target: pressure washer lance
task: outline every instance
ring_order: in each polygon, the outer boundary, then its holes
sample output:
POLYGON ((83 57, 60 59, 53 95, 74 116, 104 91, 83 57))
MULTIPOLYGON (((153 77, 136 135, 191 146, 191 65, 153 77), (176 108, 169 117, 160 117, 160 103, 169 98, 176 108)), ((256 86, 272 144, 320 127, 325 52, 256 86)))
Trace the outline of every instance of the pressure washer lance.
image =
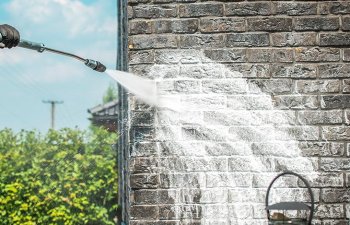
MULTIPOLYGON (((37 43, 25 40, 20 40, 18 47, 26 48, 28 49, 35 50, 41 53, 45 51, 47 51, 58 54, 71 57, 83 62, 84 62, 85 65, 99 72, 105 72, 106 68, 103 64, 97 61, 90 59, 85 59, 79 56, 73 54, 58 50, 46 47, 45 45, 41 43, 37 43)), ((2 37, 0 33, 0 42, 2 41, 2 37)))

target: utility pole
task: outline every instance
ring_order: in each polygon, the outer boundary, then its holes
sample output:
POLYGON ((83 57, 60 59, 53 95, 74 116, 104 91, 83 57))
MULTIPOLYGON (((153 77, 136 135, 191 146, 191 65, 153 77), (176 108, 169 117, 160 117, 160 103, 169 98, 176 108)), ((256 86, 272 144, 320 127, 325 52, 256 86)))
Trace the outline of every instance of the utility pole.
POLYGON ((47 101, 43 101, 41 102, 51 104, 51 128, 54 129, 55 125, 55 105, 58 104, 63 104, 63 101, 45 100, 47 101))

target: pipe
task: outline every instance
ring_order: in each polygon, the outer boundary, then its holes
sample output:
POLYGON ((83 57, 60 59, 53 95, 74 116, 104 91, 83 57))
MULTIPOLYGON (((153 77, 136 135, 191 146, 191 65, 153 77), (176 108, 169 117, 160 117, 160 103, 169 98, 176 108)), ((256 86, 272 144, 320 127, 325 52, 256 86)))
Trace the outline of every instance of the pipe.
MULTIPOLYGON (((83 58, 77 55, 63 51, 58 50, 46 47, 44 44, 40 43, 33 42, 21 39, 18 45, 18 47, 24 48, 37 51, 41 53, 45 51, 45 50, 54 53, 66 56, 71 57, 80 61, 84 62, 85 65, 96 71, 101 72, 105 72, 106 68, 103 64, 98 61, 83 58)), ((2 42, 2 37, 0 33, 0 42, 2 42)))

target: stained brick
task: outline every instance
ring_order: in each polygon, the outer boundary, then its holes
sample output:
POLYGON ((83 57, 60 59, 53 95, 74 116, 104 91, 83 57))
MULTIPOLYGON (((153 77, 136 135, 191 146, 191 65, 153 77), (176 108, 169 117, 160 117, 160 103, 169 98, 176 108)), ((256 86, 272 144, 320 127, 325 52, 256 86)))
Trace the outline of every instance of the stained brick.
POLYGON ((350 168, 350 160, 345 158, 321 158, 320 161, 320 166, 321 170, 325 171, 329 171, 333 172, 338 171, 348 171, 350 168))
POLYGON ((154 52, 151 50, 147 50, 145 51, 129 51, 129 63, 130 65, 135 64, 152 63, 154 63, 154 52))
POLYGON ((350 95, 324 95, 326 96, 321 96, 321 105, 322 109, 337 109, 350 108, 350 95))
POLYGON ((274 2, 275 12, 273 13, 280 15, 280 14, 284 14, 292 16, 303 15, 313 15, 317 14, 317 3, 299 2, 276 2, 275 4, 274 2))
POLYGON ((349 78, 350 76, 350 64, 342 64, 334 63, 332 64, 321 64, 318 66, 318 70, 321 78, 349 78))
POLYGON ((298 78, 316 78, 317 74, 317 69, 315 65, 309 64, 294 64, 296 65, 290 64, 274 64, 272 67, 272 77, 281 78, 285 77, 298 78))
POLYGON ((272 49, 262 49, 258 48, 254 49, 255 48, 249 48, 251 49, 247 49, 247 61, 250 62, 268 62, 272 61, 273 57, 272 58, 273 54, 272 49))
POLYGON ((320 10, 320 14, 349 14, 350 12, 350 3, 345 1, 343 2, 334 2, 320 3, 319 6, 320 10))
POLYGON ((301 93, 332 93, 339 92, 340 90, 340 81, 336 80, 317 80, 313 81, 305 80, 298 80, 300 81, 296 81, 296 92, 301 93))
POLYGON ((322 17, 309 17, 305 18, 295 18, 294 21, 294 29, 297 31, 329 31, 338 30, 340 26, 338 17, 326 17, 328 18, 322 17))
POLYGON ((346 16, 342 17, 342 30, 345 31, 349 31, 350 29, 350 17, 344 17, 346 16))
POLYGON ((274 102, 276 107, 279 109, 317 109, 319 106, 319 102, 317 96, 310 96, 290 95, 281 95, 279 96, 275 96, 274 102))
POLYGON ((292 29, 292 19, 290 18, 275 18, 265 17, 263 18, 248 18, 247 21, 248 27, 247 27, 249 31, 291 31, 292 29))
POLYGON ((129 22, 129 34, 150 34, 152 32, 153 24, 151 21, 139 20, 134 20, 129 22))
POLYGON ((133 219, 146 219, 144 220, 151 219, 157 219, 159 216, 159 210, 158 206, 131 206, 130 209, 130 218, 133 219))
POLYGON ((218 49, 208 50, 204 50, 204 55, 210 59, 216 62, 245 62, 246 58, 246 50, 244 49, 232 48, 234 49, 218 49))
POLYGON ((326 61, 324 62, 331 61, 329 62, 335 61, 339 61, 340 57, 340 50, 335 48, 324 48, 314 47, 308 48, 300 47, 295 49, 295 55, 296 61, 301 62, 321 62, 326 61))
POLYGON ((179 16, 182 17, 192 17, 211 16, 222 16, 223 14, 223 4, 217 3, 194 3, 192 4, 180 5, 179 8, 179 16))
POLYGON ((271 13, 271 7, 269 3, 267 2, 242 2, 238 3, 231 3, 225 4, 225 15, 228 16, 249 16, 266 15, 270 15, 271 13))
POLYGON ((256 80, 249 80, 249 82, 254 84, 258 86, 264 93, 279 94, 286 93, 290 93, 292 90, 292 81, 289 79, 273 79, 265 80, 260 79, 256 80))
POLYGON ((266 78, 270 77, 270 66, 267 64, 260 64, 256 63, 250 64, 247 63, 243 64, 232 64, 226 65, 226 69, 230 70, 225 72, 225 77, 228 78, 235 78, 239 77, 250 78, 266 78))
POLYGON ((184 35, 180 36, 180 47, 183 48, 215 48, 224 47, 224 35, 220 34, 197 34, 195 35, 184 35))
POLYGON ((240 32, 245 31, 245 20, 241 18, 201 18, 200 21, 200 31, 203 33, 207 33, 226 32, 240 32))
POLYGON ((338 203, 343 202, 347 203, 350 202, 350 189, 339 189, 331 188, 333 189, 327 188, 329 189, 323 189, 322 192, 322 198, 324 202, 329 203, 338 203))
MULTIPOLYGON (((325 140, 350 140, 350 128, 347 126, 325 126, 323 127, 322 128, 322 139, 325 140)), ((344 163, 348 160, 349 167, 350 165, 350 160, 346 159, 344 159, 344 163)), ((336 163, 337 161, 333 162, 336 163)), ((338 161, 341 162, 341 161, 342 160, 338 161)))
POLYGON ((129 40, 129 45, 131 45, 133 49, 148 49, 157 48, 155 49, 162 48, 176 48, 177 46, 177 40, 176 36, 168 35, 138 35, 136 36, 131 36, 129 40))
POLYGON ((137 18, 163 18, 163 17, 167 18, 172 17, 176 17, 177 15, 177 7, 174 5, 138 5, 140 6, 135 6, 133 7, 134 13, 134 17, 137 18))
POLYGON ((342 92, 345 93, 350 93, 350 79, 344 79, 342 82, 342 92))
MULTIPOLYGON (((343 143, 333 142, 300 142, 298 146, 302 152, 303 155, 308 156, 344 156, 344 151, 345 153, 344 147, 345 147, 343 143)), ((325 185, 336 186, 334 183, 329 183, 324 180, 323 180, 319 183, 324 183, 325 185)), ((304 117, 306 118, 307 115, 300 116, 300 114, 299 115, 299 120, 303 120, 301 122, 303 125, 304 121, 304 117)), ((338 175, 338 180, 342 181, 342 175, 338 175)), ((303 111, 305 112, 300 112, 303 113, 309 113, 307 112, 313 113, 310 111, 303 111)), ((312 119, 311 121, 312 123, 316 120, 312 119)), ((343 184, 342 182, 338 185, 342 186, 343 184)), ((323 120, 323 117, 319 119, 323 120)), ((342 118, 339 119, 342 120, 342 118)))
POLYGON ((245 47, 257 47, 268 46, 269 44, 269 35, 266 33, 245 33, 239 34, 241 33, 238 33, 234 34, 228 34, 226 40, 226 46, 229 47, 240 47, 238 46, 245 47))
POLYGON ((329 111, 299 111, 298 114, 298 118, 301 124, 341 124, 343 120, 342 118, 343 116, 342 110, 333 110, 329 111))
POLYGON ((346 46, 350 45, 350 34, 348 33, 323 33, 321 34, 320 35, 320 46, 346 46))
POLYGON ((312 46, 316 45, 316 33, 312 33, 308 32, 304 33, 284 32, 279 32, 277 33, 272 33, 270 34, 273 46, 283 47, 286 46, 312 46))
POLYGON ((193 33, 197 31, 199 23, 197 19, 182 19, 180 20, 176 19, 173 19, 169 20, 156 20, 154 23, 154 28, 156 33, 193 33))
POLYGON ((318 217, 323 219, 326 218, 342 218, 345 216, 344 209, 343 205, 341 204, 321 204, 323 205, 319 205, 317 212, 315 213, 315 217, 318 217))

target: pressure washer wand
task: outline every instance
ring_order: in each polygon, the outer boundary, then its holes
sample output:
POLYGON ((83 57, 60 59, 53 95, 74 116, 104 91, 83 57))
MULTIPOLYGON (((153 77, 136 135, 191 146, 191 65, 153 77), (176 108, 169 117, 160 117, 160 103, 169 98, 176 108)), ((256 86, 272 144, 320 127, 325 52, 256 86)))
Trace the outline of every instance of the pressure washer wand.
MULTIPOLYGON (((29 49, 37 51, 41 53, 45 51, 47 51, 58 54, 74 58, 80 61, 84 62, 85 65, 99 72, 104 72, 106 69, 106 67, 101 63, 97 61, 90 59, 86 59, 71 53, 66 52, 50 48, 46 47, 44 44, 40 43, 33 42, 21 39, 18 45, 20 47, 29 49)), ((0 42, 2 41, 2 37, 0 33, 0 42)))

